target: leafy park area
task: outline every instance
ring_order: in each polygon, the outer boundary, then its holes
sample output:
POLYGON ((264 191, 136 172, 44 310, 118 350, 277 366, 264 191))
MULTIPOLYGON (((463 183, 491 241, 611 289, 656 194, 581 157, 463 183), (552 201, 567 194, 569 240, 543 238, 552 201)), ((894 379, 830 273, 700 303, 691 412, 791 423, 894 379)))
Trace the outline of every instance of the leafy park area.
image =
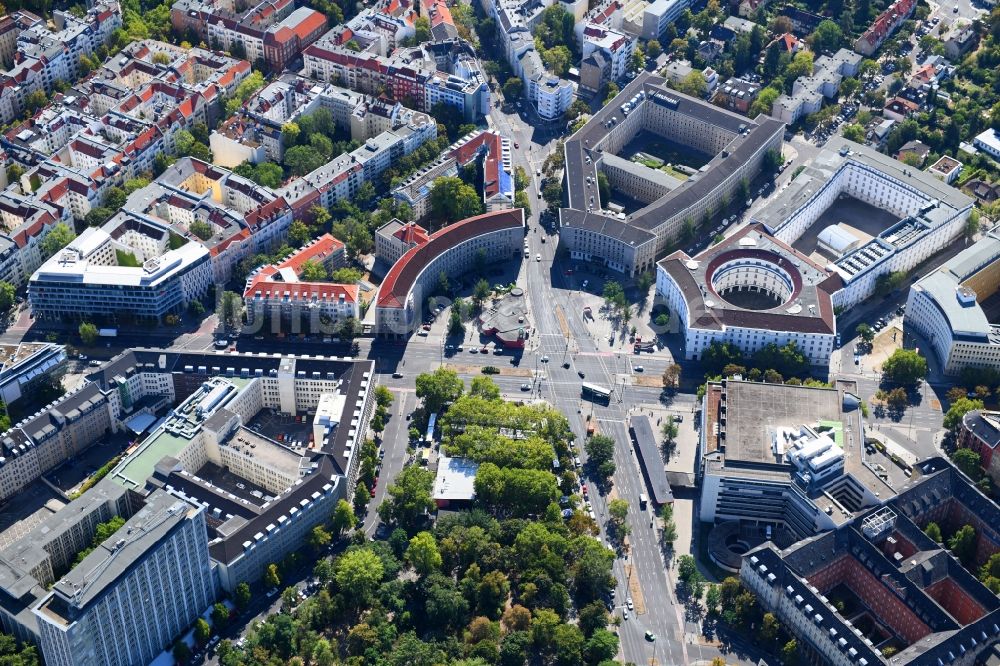
MULTIPOLYGON (((608 628, 611 621, 606 604, 614 581, 610 570, 615 555, 592 536, 597 526, 579 510, 565 520, 559 494, 576 486, 575 474, 566 471, 560 478, 551 472, 553 456, 562 459, 572 469, 569 443, 572 436, 564 416, 549 408, 506 403, 489 377, 477 377, 467 393, 455 372, 441 369, 417 377, 417 390, 425 412, 441 412, 442 445, 449 453, 480 461, 474 508, 430 520, 435 508, 431 495, 434 473, 417 465, 407 466, 388 487, 386 499, 377 511, 387 526, 388 538, 371 541, 361 531, 353 532, 357 513, 343 500, 329 523, 310 539, 317 553, 332 543, 339 554, 321 558, 312 571, 320 591, 302 601, 291 587, 282 594, 282 610, 251 631, 245 645, 239 648, 225 640, 217 651, 223 666, 286 664, 380 664, 404 666, 472 666, 544 663, 559 666, 611 666, 618 651, 618 636, 608 628)), ((275 589, 282 585, 282 573, 295 567, 289 564, 271 566, 265 579, 275 589)), ((580 501, 576 495, 566 498, 571 505, 580 501)))

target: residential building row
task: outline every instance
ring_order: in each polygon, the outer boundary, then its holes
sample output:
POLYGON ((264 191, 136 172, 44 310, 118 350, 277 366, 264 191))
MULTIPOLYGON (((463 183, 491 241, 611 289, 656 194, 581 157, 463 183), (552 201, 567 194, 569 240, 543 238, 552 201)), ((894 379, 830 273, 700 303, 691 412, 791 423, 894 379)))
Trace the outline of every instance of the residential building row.
POLYGON ((22 168, 23 175, 0 194, 0 278, 21 287, 46 258, 41 251, 41 243, 55 224, 82 222, 90 211, 102 205, 109 190, 152 171, 157 157, 174 152, 177 133, 201 123, 211 124, 222 112, 221 102, 250 72, 249 63, 199 49, 184 50, 164 43, 146 40, 129 45, 83 81, 55 96, 51 104, 0 136, 0 146, 9 160, 22 168))
POLYGON ((248 100, 239 112, 227 120, 209 136, 214 162, 222 166, 232 167, 246 161, 256 164, 265 161, 282 162, 288 141, 283 129, 287 123, 295 123, 302 117, 323 109, 330 112, 335 128, 356 141, 362 143, 382 133, 407 124, 413 124, 426 117, 423 113, 408 109, 400 103, 387 101, 328 84, 323 84, 292 74, 287 74, 263 88, 248 100))
POLYGON ((582 26, 579 37, 581 42, 580 89, 595 95, 610 82, 621 80, 629 69, 637 41, 634 36, 607 26, 596 23, 587 23, 582 26))
POLYGON ((318 81, 327 82, 369 95, 388 94, 391 98, 419 111, 430 112, 436 104, 442 103, 460 110, 468 122, 475 122, 490 110, 491 96, 486 77, 473 49, 465 41, 457 39, 397 49, 389 56, 373 47, 362 51, 354 51, 346 45, 358 35, 334 29, 304 51, 302 75, 318 81))
POLYGON ((792 124, 804 117, 818 112, 822 107, 824 99, 836 101, 843 77, 853 77, 857 75, 862 59, 861 55, 842 48, 832 56, 821 56, 815 61, 811 75, 798 77, 793 84, 791 95, 782 94, 772 104, 771 115, 787 124, 792 124))
POLYGON ((340 200, 353 198, 363 184, 377 178, 397 160, 411 153, 425 143, 437 137, 437 122, 427 114, 407 110, 404 114, 390 111, 381 116, 390 126, 380 133, 368 139, 360 146, 351 152, 338 155, 329 162, 300 178, 293 179, 277 191, 288 203, 296 220, 311 217, 310 209, 317 205, 328 209, 340 200))
POLYGON ((883 11, 854 43, 854 51, 866 57, 872 56, 884 42, 888 38, 912 15, 917 5, 917 0, 895 0, 890 6, 883 11))
POLYGON ((670 23, 676 21, 685 9, 692 4, 687 0, 654 0, 650 2, 646 0, 606 0, 592 6, 583 18, 577 20, 576 31, 579 39, 584 26, 592 23, 622 32, 632 37, 646 40, 659 39, 670 23))
POLYGON ((292 60, 327 31, 327 20, 323 14, 307 7, 296 8, 294 0, 265 0, 240 11, 231 3, 208 0, 176 0, 171 7, 171 24, 181 34, 194 33, 199 39, 207 42, 213 50, 222 50, 238 54, 254 63, 261 63, 272 71, 281 71, 292 60))
POLYGON ((515 183, 511 140, 492 130, 474 130, 451 145, 437 161, 413 174, 392 191, 393 197, 411 207, 416 221, 423 221, 430 213, 430 192, 436 179, 445 176, 457 176, 460 168, 475 162, 482 164, 483 176, 482 186, 484 207, 487 212, 508 209, 514 207, 515 183))
MULTIPOLYGON (((49 95, 55 91, 57 82, 70 83, 79 78, 84 71, 81 65, 81 57, 91 57, 99 47, 106 47, 113 32, 122 26, 122 11, 116 0, 107 0, 95 4, 87 10, 83 17, 78 17, 67 10, 54 10, 52 16, 53 30, 45 20, 26 12, 19 12, 11 23, 6 24, 6 35, 16 34, 16 45, 12 56, 13 66, 0 76, 0 123, 9 124, 24 112, 29 95, 40 92, 49 95)), ((9 52, 9 37, 3 40, 7 45, 3 53, 9 52)))
POLYGON ((307 262, 320 266, 328 273, 346 265, 345 245, 328 234, 323 234, 278 263, 259 267, 247 279, 243 295, 248 326, 264 325, 268 321, 290 323, 293 330, 331 331, 346 318, 359 318, 359 288, 357 284, 339 284, 326 280, 307 279, 303 274, 307 262), (302 326, 303 322, 309 323, 307 328, 302 326))
POLYGON ((631 274, 651 269, 669 246, 676 242, 687 222, 692 227, 721 209, 723 201, 732 202, 744 180, 750 182, 760 173, 767 151, 780 151, 784 124, 763 115, 753 120, 667 88, 665 79, 642 71, 614 100, 599 111, 564 144, 568 206, 560 210, 560 242, 574 259, 597 262, 619 272, 631 274), (644 130, 712 158, 698 172, 685 180, 617 156, 625 146, 644 130), (602 201, 598 186, 598 173, 602 171, 612 188, 638 201, 642 207, 628 215, 609 210, 611 202, 602 201))
MULTIPOLYGON (((63 436, 79 441, 80 451, 140 413, 167 414, 104 480, 64 507, 10 538, 0 552, 0 626, 20 639, 38 643, 47 664, 149 663, 216 600, 220 589, 230 592, 240 583, 259 579, 269 563, 278 562, 301 547, 313 527, 329 520, 334 504, 353 490, 358 471, 358 451, 372 411, 373 362, 259 355, 169 353, 162 350, 130 350, 89 374, 83 386, 50 406, 49 410, 17 424, 0 439, 5 452, 19 460, 34 455, 57 441, 34 431, 38 421, 56 413, 64 418, 50 421, 63 436), (301 441, 279 442, 260 432, 255 424, 262 410, 297 417, 303 422, 301 441), (119 515, 126 524, 75 566, 74 556, 90 545, 97 524, 119 515), (215 472, 222 466, 243 481, 223 487, 215 472), (88 428, 79 406, 86 405, 102 427, 88 428), (9 454, 11 443, 21 441, 29 450, 9 454)), ((0 463, 0 477, 7 479, 15 460, 0 463)))
POLYGON ((282 241, 292 220, 292 209, 281 196, 263 186, 221 168, 192 158, 182 158, 166 169, 153 183, 132 193, 121 210, 100 228, 90 227, 45 262, 31 277, 27 294, 34 316, 39 319, 63 319, 98 315, 109 318, 128 316, 144 319, 159 319, 168 314, 183 312, 192 301, 202 298, 213 285, 227 283, 237 262, 250 255, 268 251, 282 241))
MULTIPOLYGON (((524 88, 523 95, 543 119, 552 120, 561 117, 572 103, 575 91, 572 83, 547 70, 534 44, 533 33, 547 7, 552 6, 556 0, 544 0, 540 2, 525 2, 521 0, 481 0, 481 9, 495 20, 506 59, 515 75, 523 80, 524 88)), ((579 22, 587 12, 587 3, 582 0, 567 2, 558 1, 579 22)))

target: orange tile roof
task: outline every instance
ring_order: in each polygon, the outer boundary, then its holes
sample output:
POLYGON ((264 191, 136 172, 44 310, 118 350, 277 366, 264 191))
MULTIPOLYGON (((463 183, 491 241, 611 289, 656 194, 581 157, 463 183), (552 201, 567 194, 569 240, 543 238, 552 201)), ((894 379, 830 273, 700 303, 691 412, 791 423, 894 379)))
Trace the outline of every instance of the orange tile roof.
POLYGON ((405 244, 410 245, 421 244, 425 243, 429 240, 429 236, 426 230, 415 222, 411 222, 404 225, 392 235, 405 244))

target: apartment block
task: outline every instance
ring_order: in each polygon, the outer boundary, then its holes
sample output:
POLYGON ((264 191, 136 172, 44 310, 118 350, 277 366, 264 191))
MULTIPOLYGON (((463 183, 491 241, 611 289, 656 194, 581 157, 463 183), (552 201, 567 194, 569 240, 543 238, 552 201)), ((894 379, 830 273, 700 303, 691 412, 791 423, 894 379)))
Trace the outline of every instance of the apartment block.
POLYGON ((491 102, 489 87, 474 50, 461 39, 398 49, 389 57, 375 49, 358 52, 346 48, 346 41, 357 36, 333 30, 304 51, 302 74, 316 80, 333 83, 369 95, 390 94, 394 100, 413 104, 417 111, 429 112, 439 102, 461 110, 468 121, 473 122, 488 112, 491 102))
POLYGON ((47 663, 56 666, 97 666, 147 663, 171 644, 176 636, 200 615, 217 598, 217 586, 208 554, 205 509, 165 492, 159 492, 149 497, 144 505, 110 538, 54 584, 51 592, 33 610, 39 627, 41 650, 47 663))
POLYGON ((334 327, 348 317, 359 318, 359 289, 357 284, 342 284, 304 279, 302 274, 307 261, 317 264, 329 272, 346 264, 344 244, 327 233, 301 248, 279 263, 260 267, 248 277, 244 293, 248 325, 253 325, 260 320, 276 320, 294 322, 292 330, 318 331, 323 326, 334 327), (308 322, 308 328, 299 328, 304 321, 308 322))
POLYGON ((246 256, 265 250, 284 238, 293 215, 284 199, 267 188, 222 169, 191 158, 183 158, 167 169, 156 181, 130 195, 121 211, 101 228, 89 228, 40 267, 29 281, 29 300, 36 318, 80 317, 95 314, 110 317, 125 315, 153 319, 184 310, 192 300, 202 297, 212 285, 227 282, 236 263, 246 256), (80 303, 87 303, 87 310, 81 310, 80 303))

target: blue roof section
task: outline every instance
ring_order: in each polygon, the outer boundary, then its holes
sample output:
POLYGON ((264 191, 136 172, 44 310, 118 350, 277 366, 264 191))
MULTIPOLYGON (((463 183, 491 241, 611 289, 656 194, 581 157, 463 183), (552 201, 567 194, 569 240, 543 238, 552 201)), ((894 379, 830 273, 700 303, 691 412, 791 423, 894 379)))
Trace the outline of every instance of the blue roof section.
POLYGON ((500 192, 513 197, 514 193, 513 180, 510 173, 501 168, 499 171, 499 184, 500 192))

